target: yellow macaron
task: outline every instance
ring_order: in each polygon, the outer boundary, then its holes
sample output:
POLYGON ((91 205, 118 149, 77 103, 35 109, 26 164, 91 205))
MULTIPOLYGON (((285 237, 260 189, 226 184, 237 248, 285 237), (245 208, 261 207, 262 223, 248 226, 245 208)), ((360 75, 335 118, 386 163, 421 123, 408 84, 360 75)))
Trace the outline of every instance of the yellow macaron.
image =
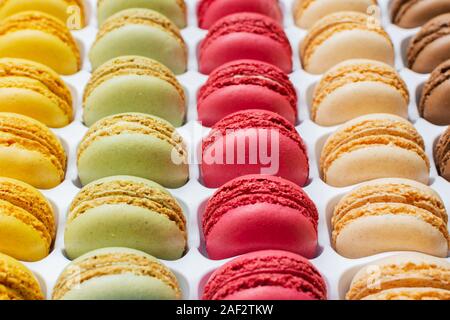
POLYGON ((74 74, 79 70, 81 65, 79 48, 66 25, 56 18, 47 14, 35 11, 27 11, 12 16, 0 22, 0 57, 9 57, 26 59, 38 62, 47 65, 60 74, 67 75, 74 74))
POLYGON ((68 125, 71 121, 73 112, 72 107, 72 96, 69 89, 59 75, 51 69, 41 64, 29 60, 10 58, 0 58, 0 102, 0 112, 10 112, 25 115, 40 121, 49 126, 58 128, 68 125))
POLYGON ((55 236, 55 221, 52 207, 43 195, 37 190, 28 184, 9 178, 0 178, 0 251, 22 261, 36 261, 45 258, 49 252, 55 236))
POLYGON ((85 26, 85 16, 83 0, 2 0, 0 3, 0 21, 14 14, 26 11, 38 11, 46 13, 57 18, 72 29, 79 29, 85 26))
POLYGON ((39 284, 33 273, 22 264, 16 260, 6 255, 0 253, 0 300, 43 300, 44 298, 39 284))
POLYGON ((0 176, 14 178, 30 184, 37 188, 48 189, 55 187, 64 180, 66 165, 66 157, 65 150, 56 136, 43 124, 29 117, 11 113, 0 113, 0 176))

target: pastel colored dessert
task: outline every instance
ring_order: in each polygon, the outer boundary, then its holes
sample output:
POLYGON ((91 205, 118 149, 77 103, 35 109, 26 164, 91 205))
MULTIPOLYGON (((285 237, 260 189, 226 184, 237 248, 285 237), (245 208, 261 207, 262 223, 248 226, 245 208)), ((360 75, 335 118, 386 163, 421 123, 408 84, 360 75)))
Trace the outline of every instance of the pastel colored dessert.
POLYGON ((127 176, 116 176, 98 180, 84 187, 74 199, 69 209, 65 231, 65 251, 70 259, 74 259, 93 250, 108 247, 126 247, 136 249, 166 260, 172 260, 180 258, 186 250, 186 222, 183 211, 178 203, 167 190, 152 181, 140 178, 127 176))
POLYGON ((85 185, 101 178, 119 175, 128 175, 140 177, 152 180, 166 187, 176 188, 185 184, 189 175, 187 161, 187 153, 182 138, 178 134, 173 126, 165 120, 153 116, 137 113, 125 113, 107 117, 95 123, 86 134, 78 147, 77 160, 80 182, 85 185))
POLYGON ((409 68, 418 73, 429 73, 431 72, 442 63, 450 58, 450 12, 436 17, 424 25, 421 29, 410 41, 407 51, 407 63, 409 68))
POLYGON ((218 67, 226 63, 237 60, 246 59, 258 60, 275 65, 286 73, 292 72, 292 49, 288 39, 281 25, 271 18, 255 13, 237 13, 225 17, 217 21, 210 29, 206 37, 200 44, 198 57, 199 61, 199 71, 204 74, 209 74, 218 67))
POLYGON ((216 188, 237 177, 249 174, 265 174, 282 177, 302 186, 307 183, 309 175, 309 162, 305 144, 293 125, 277 114, 262 110, 246 110, 231 114, 214 125, 208 136, 203 140, 202 149, 201 177, 205 186, 211 188, 216 188))
POLYGON ((340 1, 332 0, 296 0, 293 11, 294 13, 295 24, 301 28, 308 29, 312 27, 317 21, 330 14, 342 11, 352 11, 364 13, 369 13, 370 7, 377 5, 377 0, 338 0, 340 1))
POLYGON ((272 18, 282 24, 282 12, 278 0, 248 0, 244 1, 240 0, 201 0, 198 5, 197 12, 198 21, 200 28, 208 29, 216 22, 225 16, 237 13, 247 12, 258 13, 272 18))
POLYGON ((339 12, 328 15, 316 22, 300 44, 300 51, 303 68, 309 73, 318 74, 325 72, 340 62, 351 59, 369 59, 383 62, 393 66, 395 57, 393 44, 389 36, 381 26, 376 21, 370 22, 371 17, 363 13, 346 11, 347 12, 339 12))
POLYGON ((439 125, 450 125, 450 102, 448 98, 450 94, 450 58, 437 67, 432 73, 423 88, 419 105, 419 111, 421 116, 433 123, 439 125))
POLYGON ((392 0, 390 6, 392 23, 404 28, 412 28, 419 27, 438 15, 450 12, 450 1, 446 0, 392 0))
POLYGON ((327 289, 325 281, 317 269, 306 259, 296 254, 283 251, 271 250, 255 252, 243 255, 235 259, 230 261, 215 271, 209 278, 203 292, 202 300, 327 300, 327 289))
POLYGON ((51 69, 41 64, 28 60, 9 58, 0 58, 0 99, 2 103, 0 105, 0 112, 9 112, 16 113, 28 116, 38 120, 51 127, 62 127, 68 125, 72 119, 73 114, 72 105, 72 96, 69 89, 59 75, 51 69))
POLYGON ((104 63, 116 57, 132 55, 147 57, 156 60, 169 68, 176 74, 180 74, 185 72, 187 67, 187 48, 183 38, 177 26, 164 16, 158 12, 148 9, 128 9, 119 12, 108 18, 101 26, 94 43, 89 52, 89 59, 94 70, 104 63))
POLYGON ((428 184, 429 179, 430 163, 425 151, 423 139, 412 124, 398 116, 386 114, 372 114, 357 118, 346 123, 339 128, 327 139, 321 153, 320 164, 321 176, 327 184, 337 187, 343 187, 379 178, 405 178, 428 184))
POLYGON ((121 11, 132 8, 142 8, 154 10, 162 14, 172 21, 180 28, 186 27, 187 21, 187 8, 184 0, 99 0, 97 3, 97 18, 100 25, 109 17, 121 11))
POLYGON ((343 197, 336 206, 332 218, 332 244, 338 253, 348 258, 359 258, 390 251, 415 251, 442 257, 447 257, 449 240, 447 225, 448 217, 443 201, 435 191, 427 186, 411 180, 389 178, 371 181, 363 184, 343 197))
POLYGON ((209 258, 214 259, 224 259, 250 252, 269 249, 275 249, 293 252, 308 258, 314 258, 317 248, 317 240, 318 214, 316 206, 306 193, 298 186, 282 178, 262 175, 249 175, 232 180, 217 190, 209 200, 202 218, 203 233, 209 258))
POLYGON ((13 179, 1 177, 0 180, 0 252, 7 254, 10 256, 23 261, 37 261, 43 259, 48 255, 54 239, 56 229, 53 208, 42 194, 38 190, 27 184, 13 179))
POLYGON ((28 11, 14 15, 0 22, 0 57, 21 58, 41 63, 51 68, 60 74, 69 75, 76 73, 81 68, 80 52, 77 44, 66 25, 56 18, 47 14, 34 11, 28 11))
POLYGON ((141 251, 125 248, 105 248, 92 251, 72 261, 62 272, 53 290, 52 300, 176 300, 181 299, 181 290, 176 277, 169 269, 155 258, 141 251))
POLYGON ((292 83, 289 78, 283 71, 272 65, 254 60, 238 60, 226 64, 213 71, 206 82, 199 91, 197 99, 198 118, 202 125, 210 127, 226 116, 232 113, 243 110, 256 108, 271 111, 277 113, 285 118, 294 125, 297 120, 297 93, 292 83))
POLYGON ((444 259, 441 259, 417 253, 404 253, 375 261, 367 265, 357 272, 352 281, 348 292, 346 295, 346 300, 450 300, 450 263, 444 259), (376 270, 376 280, 374 276, 373 270, 376 270), (372 283, 375 285, 367 285, 372 283))
POLYGON ((322 79, 316 86, 314 91, 311 109, 311 117, 317 124, 325 126, 331 126, 341 124, 356 117, 373 113, 383 113, 394 114, 406 118, 408 117, 409 94, 407 86, 401 77, 394 68, 384 63, 372 60, 358 59, 356 60, 348 60, 338 64, 323 75, 322 79))
POLYGON ((28 268, 18 261, 4 254, 0 253, 0 300, 43 300, 44 297, 39 284, 36 278, 28 268))
POLYGON ((121 56, 107 62, 94 71, 90 80, 85 88, 83 100, 83 117, 85 125, 90 126, 104 117, 120 113, 131 112, 137 112, 155 115, 166 120, 177 127, 182 125, 186 114, 186 98, 184 89, 170 69, 156 61, 148 58, 136 56, 121 56))
POLYGON ((20 180, 40 189, 48 189, 53 188, 60 184, 64 179, 66 166, 66 157, 65 150, 56 136, 43 124, 29 117, 11 113, 0 113, 0 176, 12 178, 20 180))
POLYGON ((437 144, 435 150, 435 160, 437 165, 438 173, 445 179, 450 182, 450 127, 448 127, 446 131, 442 134, 437 144))

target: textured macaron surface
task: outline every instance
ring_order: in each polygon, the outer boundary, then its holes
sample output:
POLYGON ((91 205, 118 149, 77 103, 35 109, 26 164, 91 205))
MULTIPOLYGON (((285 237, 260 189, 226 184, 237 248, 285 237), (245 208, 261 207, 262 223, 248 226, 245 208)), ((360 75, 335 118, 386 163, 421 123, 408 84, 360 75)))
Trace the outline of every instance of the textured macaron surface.
POLYGON ((151 114, 165 118, 178 127, 181 124, 185 116, 186 95, 183 88, 171 70, 155 60, 138 56, 122 56, 114 59, 107 62, 95 70, 85 89, 83 98, 84 114, 85 123, 89 126, 104 117, 116 113, 147 111, 151 114), (134 88, 148 78, 157 79, 159 82, 152 81, 146 88, 146 92, 133 91, 128 87, 134 84, 134 88), (151 93, 154 97, 152 100, 146 93, 151 93), (129 100, 124 101, 119 97, 124 96, 129 100), (119 83, 119 78, 128 79, 128 81, 124 80, 119 83), (126 83, 130 84, 122 90, 126 83), (164 104, 167 101, 170 105, 164 104), (115 90, 104 88, 114 88, 115 90))
POLYGON ((0 178, 0 222, 0 240, 0 251, 18 259, 29 261, 34 261, 44 258, 48 253, 55 237, 56 229, 53 210, 49 203, 42 194, 31 186, 14 179, 4 178, 0 178), (10 230, 16 230, 12 233, 10 230))
POLYGON ((412 28, 421 26, 434 17, 445 13, 450 12, 450 3, 446 0, 393 0, 390 5, 392 22, 404 28, 412 28))
POLYGON ((161 186, 151 181, 135 177, 123 176, 116 176, 98 180, 84 187, 72 202, 68 214, 65 237, 66 251, 70 257, 77 257, 91 250, 108 246, 126 246, 141 250, 160 258, 169 259, 177 259, 185 252, 187 236, 186 231, 186 222, 183 211, 177 201, 161 186), (97 221, 104 221, 99 227, 97 221), (79 240, 81 232, 85 235, 79 240), (158 218, 151 220, 155 214, 158 218), (150 225, 152 220, 155 225, 150 225))
POLYGON ((208 80, 198 93, 198 102, 199 106, 212 94, 224 88, 234 86, 259 86, 267 88, 281 95, 287 99, 292 108, 297 118, 297 95, 294 87, 288 76, 278 68, 272 65, 266 63, 253 60, 239 60, 224 65, 218 68, 210 74, 208 80))
POLYGON ((119 297, 125 299, 139 299, 158 298, 160 291, 166 294, 170 291, 171 297, 164 296, 161 294, 160 298, 173 299, 177 299, 181 298, 181 290, 174 274, 165 266, 152 256, 136 250, 121 248, 107 248, 92 251, 76 259, 61 273, 53 291, 53 299, 57 300, 64 299, 83 299, 87 298, 100 299, 116 299, 119 297), (136 287, 134 292, 130 293, 127 287, 128 282, 136 284, 136 282, 131 282, 129 277, 135 277, 142 279, 140 287, 136 287), (159 287, 155 285, 146 287, 145 278, 151 278, 159 281, 159 287))
POLYGON ((450 181, 450 127, 448 127, 446 131, 442 134, 436 146, 435 153, 435 158, 437 165, 438 171, 441 176, 448 181, 450 181))
POLYGON ((43 300, 44 298, 38 282, 32 273, 22 264, 18 261, 4 254, 0 253, 0 300, 43 300))
POLYGON ((382 300, 387 297, 396 298, 404 296, 409 299, 440 299, 444 297, 448 299, 450 292, 450 265, 445 259, 441 259, 417 253, 405 253, 373 262, 360 270, 353 279, 349 290, 346 295, 346 300, 358 300, 378 295, 378 299, 382 300), (372 280, 374 273, 369 270, 377 270, 377 285, 368 285, 372 280))
MULTIPOLYGON (((325 300, 327 297, 327 291, 325 282, 320 274, 312 264, 307 260, 298 255, 282 251, 268 250, 270 251, 261 251, 244 255, 229 262, 215 271, 209 279, 204 289, 203 296, 203 300, 223 300, 232 295, 257 288, 270 287, 280 287, 285 289, 289 289, 311 299, 318 300, 325 300)), ((247 296, 251 299, 251 293, 247 296)))
MULTIPOLYGON (((46 64, 59 73, 66 74, 72 74, 79 70, 81 65, 81 61, 79 49, 74 39, 65 24, 59 20, 47 14, 34 11, 30 11, 16 14, 4 20, 0 25, 0 40, 3 36, 7 36, 17 32, 29 30, 41 32, 54 37, 60 41, 66 47, 70 54, 65 55, 67 61, 58 61, 50 59, 50 55, 45 59, 37 52, 30 50, 16 50, 12 50, 11 55, 7 52, 3 52, 2 56, 22 58, 28 59, 46 64)), ((59 45, 57 50, 60 50, 59 45)))

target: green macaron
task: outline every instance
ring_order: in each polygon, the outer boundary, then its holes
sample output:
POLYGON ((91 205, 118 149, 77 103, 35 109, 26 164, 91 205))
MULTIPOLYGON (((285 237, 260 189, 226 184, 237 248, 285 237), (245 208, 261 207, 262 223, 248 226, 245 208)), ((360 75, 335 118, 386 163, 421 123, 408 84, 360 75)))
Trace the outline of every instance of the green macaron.
POLYGON ((140 251, 123 248, 105 248, 90 252, 73 261, 61 273, 53 290, 53 300, 176 300, 181 299, 182 293, 176 276, 164 265, 155 258, 140 251))
POLYGON ((126 247, 140 250, 161 259, 172 260, 180 258, 184 253, 186 246, 186 221, 181 207, 168 191, 158 184, 146 179, 128 176, 116 176, 98 180, 84 187, 74 199, 69 210, 65 232, 65 250, 68 257, 74 259, 92 250, 108 247, 126 247))
POLYGON ((157 182, 165 187, 172 188, 180 187, 188 181, 189 171, 187 160, 187 152, 182 139, 171 124, 164 120, 154 116, 138 113, 125 113, 107 117, 95 123, 87 132, 78 148, 77 160, 80 182, 85 185, 101 178, 119 175, 127 175, 145 178, 157 182))
POLYGON ((90 127, 97 121, 109 115, 127 112, 138 112, 155 115, 168 121, 176 127, 182 126, 186 113, 186 99, 184 90, 173 73, 163 65, 156 61, 148 58, 136 56, 122 56, 111 60, 96 69, 85 89, 83 102, 84 110, 83 114, 85 124, 90 127))

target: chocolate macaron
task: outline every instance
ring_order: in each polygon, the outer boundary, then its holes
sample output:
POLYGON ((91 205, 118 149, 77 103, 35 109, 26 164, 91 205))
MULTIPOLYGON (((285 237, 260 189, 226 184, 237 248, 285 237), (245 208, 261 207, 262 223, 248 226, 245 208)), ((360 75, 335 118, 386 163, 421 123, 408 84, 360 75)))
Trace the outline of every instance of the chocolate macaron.
POLYGON ((443 133, 438 142, 435 149, 435 160, 437 164, 438 171, 441 176, 448 181, 450 181, 450 127, 448 127, 446 131, 443 133))
POLYGON ((390 5, 391 19, 394 24, 404 28, 413 28, 421 26, 438 15, 450 12, 450 0, 392 0, 390 5))

